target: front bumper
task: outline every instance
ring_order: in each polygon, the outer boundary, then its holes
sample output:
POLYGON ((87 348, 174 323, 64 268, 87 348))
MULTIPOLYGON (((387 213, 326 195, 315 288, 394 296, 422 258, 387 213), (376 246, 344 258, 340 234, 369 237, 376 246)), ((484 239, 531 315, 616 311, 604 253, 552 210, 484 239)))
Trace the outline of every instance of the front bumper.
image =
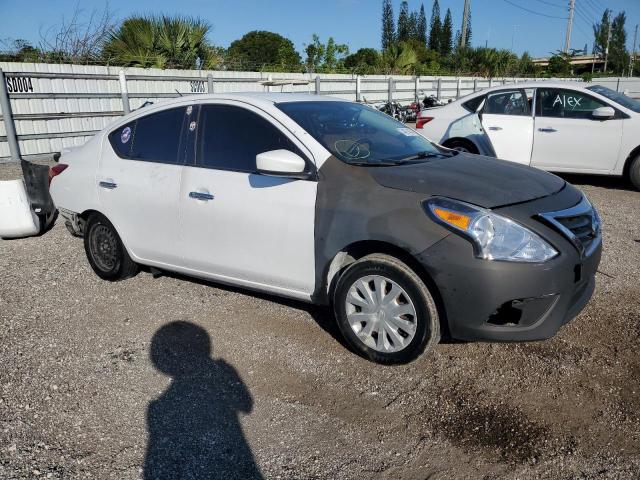
POLYGON ((561 254, 557 257, 542 264, 491 261, 475 258, 471 243, 453 233, 417 256, 438 287, 448 322, 449 332, 452 338, 471 341, 532 341, 550 338, 565 324, 575 317, 585 307, 592 295, 595 287, 595 275, 600 261, 602 245, 600 237, 595 240, 587 255, 582 256, 566 237, 533 219, 527 208, 512 207, 514 211, 500 213, 517 213, 510 216, 536 230, 551 242, 561 254))

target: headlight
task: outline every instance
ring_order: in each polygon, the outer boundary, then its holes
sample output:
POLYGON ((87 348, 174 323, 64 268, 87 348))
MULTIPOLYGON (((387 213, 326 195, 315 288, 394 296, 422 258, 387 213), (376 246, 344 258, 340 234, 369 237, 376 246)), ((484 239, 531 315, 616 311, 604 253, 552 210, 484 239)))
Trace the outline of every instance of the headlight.
POLYGON ((543 262, 557 256, 558 252, 548 243, 535 233, 510 219, 470 204, 441 197, 435 197, 423 203, 427 213, 437 222, 472 241, 476 256, 483 259, 522 262, 543 262))

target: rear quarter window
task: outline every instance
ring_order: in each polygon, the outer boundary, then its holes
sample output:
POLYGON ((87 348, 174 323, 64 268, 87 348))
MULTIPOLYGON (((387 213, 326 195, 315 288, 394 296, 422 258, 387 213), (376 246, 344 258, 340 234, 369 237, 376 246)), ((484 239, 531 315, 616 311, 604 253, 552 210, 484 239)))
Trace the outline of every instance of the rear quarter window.
POLYGON ((124 158, 128 158, 130 155, 133 135, 135 131, 136 122, 131 122, 110 133, 109 136, 109 140, 113 149, 118 156, 124 158))
POLYGON ((486 96, 482 95, 475 98, 471 99, 467 101, 462 104, 463 107, 470 112, 475 113, 478 109, 483 101, 484 101, 485 97, 486 96))

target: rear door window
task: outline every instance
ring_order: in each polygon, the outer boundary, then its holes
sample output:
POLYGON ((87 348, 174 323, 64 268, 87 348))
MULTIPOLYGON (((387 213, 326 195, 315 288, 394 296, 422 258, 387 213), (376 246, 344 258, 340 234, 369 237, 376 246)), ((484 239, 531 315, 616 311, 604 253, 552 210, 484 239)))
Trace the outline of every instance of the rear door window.
POLYGON ((185 117, 185 107, 161 111, 138 119, 134 134, 130 157, 134 159, 163 163, 178 163, 178 157, 183 125, 185 117))
POLYGON ((530 114, 529 105, 526 96, 522 90, 510 90, 506 91, 498 91, 487 95, 487 99, 485 103, 483 113, 486 114, 507 115, 518 116, 525 116, 530 114))
POLYGON ((140 118, 116 130, 109 135, 110 142, 115 151, 120 157, 159 163, 177 164, 181 162, 182 156, 180 155, 181 141, 187 117, 184 106, 151 114, 140 118))
POLYGON ((577 91, 549 88, 539 88, 537 91, 536 106, 536 116, 543 117, 569 118, 578 119, 591 119, 593 111, 606 105, 592 97, 577 91))
POLYGON ((200 131, 196 165, 216 169, 252 173, 256 173, 256 155, 268 151, 282 149, 289 150, 305 158, 296 146, 277 128, 267 120, 253 112, 244 108, 228 105, 203 105, 201 109, 199 124, 200 131))

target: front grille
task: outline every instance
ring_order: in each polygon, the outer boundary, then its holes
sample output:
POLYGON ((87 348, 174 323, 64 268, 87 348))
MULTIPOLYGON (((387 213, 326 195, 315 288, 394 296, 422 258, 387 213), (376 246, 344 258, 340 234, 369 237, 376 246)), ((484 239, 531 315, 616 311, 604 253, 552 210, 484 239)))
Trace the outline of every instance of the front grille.
POLYGON ((600 235, 600 221, 597 212, 584 196, 579 204, 573 207, 565 210, 542 213, 539 216, 553 227, 558 230, 570 240, 582 255, 589 254, 591 246, 595 244, 600 235))
POLYGON ((594 219, 592 214, 586 214, 584 215, 580 215, 568 217, 557 217, 557 221, 560 223, 573 234, 578 241, 587 249, 591 243, 597 236, 597 232, 594 226, 594 219))

